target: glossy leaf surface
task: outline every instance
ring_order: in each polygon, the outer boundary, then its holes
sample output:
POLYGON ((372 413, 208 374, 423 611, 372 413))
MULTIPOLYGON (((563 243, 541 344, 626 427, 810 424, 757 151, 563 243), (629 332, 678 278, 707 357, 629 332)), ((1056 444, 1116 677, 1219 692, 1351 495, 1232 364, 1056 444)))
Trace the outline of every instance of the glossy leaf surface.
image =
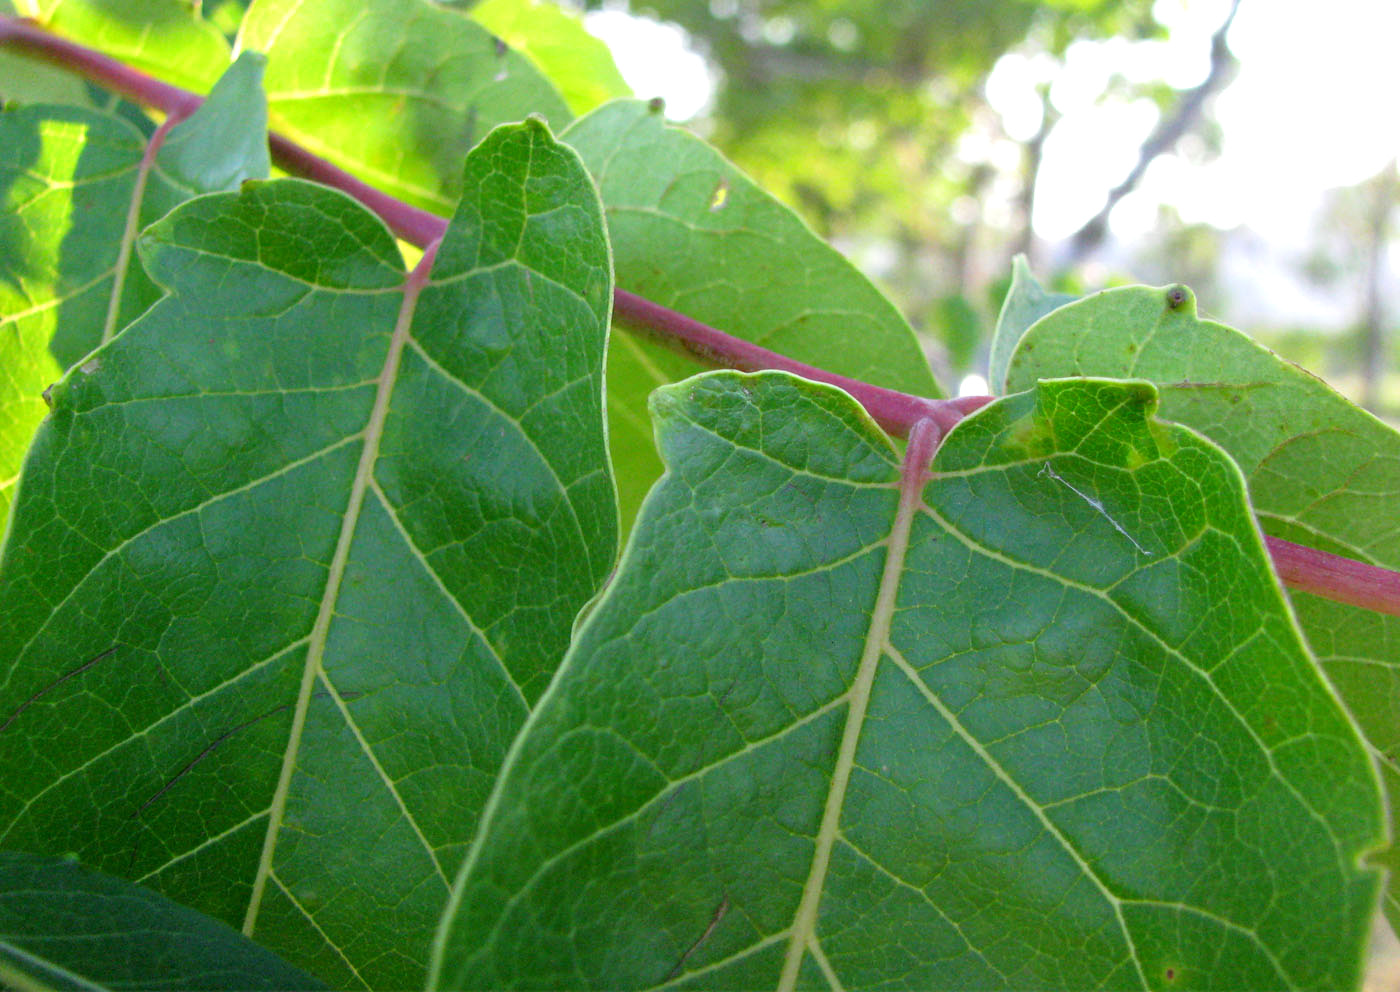
POLYGON ((320 989, 324 986, 223 924, 177 904, 145 888, 89 870, 69 860, 0 851, 0 981, 14 989, 251 990, 320 989))
POLYGON ((470 7, 471 17, 515 50, 527 56, 556 85, 573 114, 583 114, 612 99, 631 96, 631 90, 623 79, 606 44, 586 30, 579 15, 548 0, 485 0, 470 7))
POLYGON ((1356 983, 1379 878, 1356 862, 1382 835, 1378 782, 1357 735, 1303 647, 1256 533, 1236 467, 1210 442, 1152 418, 1156 395, 1149 384, 1062 380, 990 405, 952 431, 924 476, 917 430, 902 471, 888 442, 845 394, 780 374, 715 373, 659 390, 652 403, 668 472, 648 498, 618 572, 511 754, 440 931, 435 987, 628 988, 1342 988, 1356 983))
POLYGON ((420 0, 255 0, 245 16, 240 33, 240 47, 266 53, 269 59, 266 83, 273 128, 387 193, 425 209, 446 213, 463 193, 461 165, 464 155, 495 126, 539 113, 557 129, 572 119, 561 96, 535 66, 459 11, 420 0))
MULTIPOLYGON (((941 395, 910 326, 864 275, 810 230, 791 210, 757 186, 715 149, 682 129, 671 127, 643 101, 617 101, 575 122, 561 137, 579 150, 598 184, 607 213, 618 286, 736 336, 822 369, 923 396, 941 395)), ((701 364, 630 334, 618 334, 609 352, 609 429, 619 480, 623 519, 630 522, 648 487, 661 471, 644 405, 652 389, 703 370, 701 364)))
MULTIPOLYGON (((1100 293, 1048 316, 1027 333, 1011 364, 1010 388, 1026 388, 1039 376, 1083 375, 1145 378, 1159 384, 1163 417, 1191 426, 1224 447, 1244 471, 1255 512, 1266 533, 1325 551, 1400 570, 1400 435, 1302 369, 1283 360, 1234 329, 1197 317, 1194 297, 1183 286, 1158 289, 1134 287, 1100 293)), ((1381 766, 1394 811, 1400 808, 1400 619, 1294 591, 1289 595, 1312 649, 1364 731, 1381 766)), ((1392 920, 1400 927, 1400 891, 1394 872, 1385 905, 1392 920)), ((1392 851, 1384 860, 1396 869, 1400 862, 1392 851)))
POLYGON ((151 168, 142 164, 148 140, 127 121, 94 110, 48 106, 25 107, 0 112, 0 532, 25 448, 46 410, 41 393, 68 368, 157 300, 160 292, 143 273, 132 248, 139 231, 194 194, 234 188, 244 179, 267 177, 266 108, 260 88, 262 59, 246 54, 223 76, 199 111, 170 131, 151 168))
POLYGON ((76 851, 86 863, 140 882, 231 924, 337 987, 405 988, 421 984, 430 935, 505 750, 563 654, 575 615, 612 566, 616 521, 601 424, 602 363, 611 287, 601 208, 577 157, 535 122, 496 131, 468 160, 466 198, 431 266, 405 277, 392 236, 347 196, 295 180, 245 184, 241 192, 192 200, 152 228, 141 241, 147 269, 171 294, 53 389, 53 408, 30 453, 0 572, 0 845, 36 852, 76 851))

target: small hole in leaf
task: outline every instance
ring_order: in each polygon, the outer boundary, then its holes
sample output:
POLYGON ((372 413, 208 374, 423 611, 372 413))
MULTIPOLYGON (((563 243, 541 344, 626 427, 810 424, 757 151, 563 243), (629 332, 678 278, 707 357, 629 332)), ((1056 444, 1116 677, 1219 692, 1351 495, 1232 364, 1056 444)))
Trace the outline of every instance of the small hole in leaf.
POLYGON ((712 194, 708 208, 711 213, 720 210, 727 203, 729 189, 726 180, 721 180, 714 190, 712 194))

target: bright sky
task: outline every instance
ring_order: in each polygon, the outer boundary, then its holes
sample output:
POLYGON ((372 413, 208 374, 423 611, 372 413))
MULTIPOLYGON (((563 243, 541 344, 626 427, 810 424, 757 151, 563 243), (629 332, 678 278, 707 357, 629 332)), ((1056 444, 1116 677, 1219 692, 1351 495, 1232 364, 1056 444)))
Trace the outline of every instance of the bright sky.
MULTIPOLYGON (((1111 220, 1116 233, 1129 239, 1150 229, 1160 202, 1176 204, 1186 222, 1206 222, 1225 228, 1245 223, 1266 236, 1300 239, 1324 190, 1368 178, 1400 152, 1400 116, 1392 105, 1400 89, 1400 1, 1378 0, 1244 0, 1228 39, 1242 66, 1236 80, 1218 99, 1216 110, 1223 137, 1222 155, 1209 165, 1193 165, 1180 156, 1164 156, 1153 165, 1139 190, 1122 202, 1111 220)), ((1063 117, 1046 145, 1033 222, 1038 235, 1052 241, 1068 235, 1098 210, 1107 191, 1126 175, 1158 115, 1150 103, 1093 103, 1112 72, 1141 80, 1162 79, 1180 89, 1200 83, 1208 69, 1209 37, 1226 16, 1229 0, 1158 0, 1155 13, 1172 31, 1168 42, 1082 42, 1071 47, 1062 73, 1052 61, 1006 56, 989 79, 988 96, 1012 137, 1024 141, 1040 126, 1036 82, 1053 79, 1051 98, 1063 117)), ((587 27, 610 43, 623 75, 640 97, 664 96, 669 117, 683 121, 700 113, 713 93, 715 80, 680 28, 633 17, 616 9, 588 14, 587 27)))
MULTIPOLYGON (((1124 201, 1112 219, 1116 233, 1130 238, 1150 227, 1159 201, 1176 204, 1187 222, 1206 222, 1225 229, 1243 223, 1270 237, 1299 238, 1324 190, 1367 179, 1400 153, 1400 117, 1391 104, 1400 87, 1400 66, 1394 48, 1400 33, 1400 4, 1390 0, 1330 0, 1322 7, 1314 0, 1244 0, 1227 39, 1241 66, 1237 78, 1217 100, 1216 113, 1222 136, 1221 156, 1206 166, 1190 165, 1181 156, 1164 156, 1152 166, 1138 192, 1124 201)), ((1205 77, 1210 35, 1223 20, 1229 5, 1223 0, 1158 0, 1157 15, 1173 29, 1171 41, 1154 45, 1085 44, 1070 50, 1066 75, 1052 89, 1052 99, 1066 116, 1048 144, 1034 223, 1038 233, 1051 240, 1072 232, 1102 204, 1103 194, 1126 174, 1157 117, 1148 106, 1089 106, 1095 77, 1115 69, 1140 75, 1159 73, 1175 86, 1193 86, 1205 77)))

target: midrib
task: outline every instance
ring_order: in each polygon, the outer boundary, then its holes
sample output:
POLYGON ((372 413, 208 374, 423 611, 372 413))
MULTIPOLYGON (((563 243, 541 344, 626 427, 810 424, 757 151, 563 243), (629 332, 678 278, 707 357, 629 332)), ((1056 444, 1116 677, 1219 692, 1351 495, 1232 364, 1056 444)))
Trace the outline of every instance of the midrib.
POLYGON ((779 992, 793 992, 804 953, 814 932, 820 901, 876 671, 887 641, 909 540, 909 534, 927 476, 927 468, 940 437, 934 422, 924 419, 913 427, 901 469, 900 500, 889 539, 888 554, 857 673, 847 694, 849 709, 809 872, 794 921, 778 986, 779 992))
POLYGON ((329 627, 363 503, 377 457, 392 392, 419 295, 426 284, 437 249, 437 243, 430 245, 404 283, 404 297, 390 341, 370 415, 363 434, 364 444, 307 649, 307 655, 281 771, 269 811, 268 826, 242 929, 245 935, 252 937, 278 840, 310 702, 317 676, 323 672, 322 663, 329 627))

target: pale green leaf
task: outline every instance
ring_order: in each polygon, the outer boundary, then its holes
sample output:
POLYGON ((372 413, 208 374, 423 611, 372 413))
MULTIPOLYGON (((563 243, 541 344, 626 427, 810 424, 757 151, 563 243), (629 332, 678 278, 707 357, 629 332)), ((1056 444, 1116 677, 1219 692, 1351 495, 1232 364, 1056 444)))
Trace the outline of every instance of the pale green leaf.
POLYGON ((387 193, 426 209, 446 212, 463 192, 461 163, 465 154, 495 126, 538 113, 557 129, 572 119, 562 97, 532 63, 460 12, 422 0, 254 0, 243 21, 238 45, 268 54, 266 83, 272 127, 387 193))
MULTIPOLYGON (((878 385, 926 396, 941 395, 911 328, 894 306, 852 265, 814 233, 792 211, 756 185, 710 145, 681 129, 666 125, 659 112, 640 101, 616 101, 579 120, 561 137, 579 150, 599 186, 608 217, 618 286, 724 331, 811 365, 878 385)), ((660 472, 644 401, 652 389, 702 370, 701 364, 630 334, 618 334, 610 347, 608 375, 609 430, 619 479, 623 520, 630 523, 645 492, 660 472)))
POLYGON ((12 12, 30 18, 57 35, 97 49, 109 56, 165 81, 201 93, 206 92, 229 66, 229 44, 220 29, 200 18, 193 0, 0 0, 0 13, 12 12))
POLYGON ((652 404, 668 472, 647 499, 620 568, 510 755, 443 922, 430 985, 441 988, 915 988, 919 989, 1348 988, 1357 982, 1380 878, 1357 861, 1383 834, 1378 782, 1356 732, 1307 654, 1271 571, 1233 462, 1194 432, 1153 419, 1155 391, 1145 383, 1063 380, 997 402, 959 424, 935 456, 931 478, 906 465, 847 395, 780 374, 718 372, 659 390, 652 404))
POLYGON ((1025 332, 1038 320, 1061 306, 1074 301, 1078 298, 1068 294, 1048 292, 1035 278, 1024 255, 1016 255, 1012 265, 1012 280, 1000 312, 990 349, 988 382, 993 392, 999 394, 1006 392, 1007 369, 1017 344, 1025 332))
POLYGON ((230 67, 198 112, 171 130, 149 172, 141 164, 148 140, 126 120, 86 108, 41 106, 25 107, 0 112, 0 532, 28 443, 46 409, 41 394, 59 375, 153 303, 160 293, 142 271, 132 251, 138 232, 195 194, 236 187, 243 179, 267 176, 266 113, 260 86, 262 58, 247 54, 230 67))
POLYGON ((70 859, 49 858, 0 851, 0 982, 10 989, 135 990, 287 990, 318 989, 324 986, 223 924, 177 904, 149 890, 85 868, 70 859))
POLYGON ((244 184, 240 193, 205 196, 179 207, 142 237, 143 261, 169 295, 60 382, 29 457, 0 566, 0 845, 35 852, 77 852, 84 862, 141 883, 226 922, 337 987, 409 988, 422 983, 430 936, 505 750, 564 653, 574 617, 611 568, 617 523, 601 423, 602 363, 612 286, 600 203, 577 157, 536 122, 496 130, 468 159, 465 198, 417 298, 385 226, 345 195, 296 180, 244 184))
MULTIPOLYGON (((1027 332, 1010 366, 1009 389, 1025 388, 1040 377, 1083 375, 1144 378, 1159 384, 1163 417, 1191 426, 1224 447, 1244 471, 1254 509, 1265 533, 1393 570, 1400 567, 1400 433, 1346 400, 1318 379, 1226 325, 1198 318, 1193 294, 1180 286, 1156 289, 1137 287, 1105 291, 1054 313, 1027 332)), ((1294 591, 1289 595, 1312 649, 1363 730, 1381 767, 1394 810, 1400 809, 1400 619, 1294 591)), ((1393 874, 1386 906, 1392 920, 1400 927, 1400 876, 1393 874)), ((1400 866, 1394 851, 1385 858, 1394 869, 1400 866)))
POLYGON ((549 0, 485 0, 470 9, 471 17, 509 45, 532 60, 558 89, 573 113, 582 114, 611 99, 630 96, 631 90, 623 79, 606 44, 587 31, 578 15, 549 0))

